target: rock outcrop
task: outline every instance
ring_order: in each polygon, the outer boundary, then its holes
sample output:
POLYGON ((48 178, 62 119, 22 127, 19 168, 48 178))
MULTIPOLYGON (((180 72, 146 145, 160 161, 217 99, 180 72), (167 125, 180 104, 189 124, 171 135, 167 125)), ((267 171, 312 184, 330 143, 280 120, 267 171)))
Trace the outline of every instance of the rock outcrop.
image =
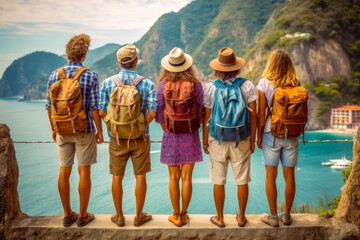
POLYGON ((350 175, 343 188, 341 198, 335 216, 338 218, 343 218, 347 221, 352 223, 356 225, 360 228, 360 127, 355 138, 354 137, 353 149, 353 153, 352 170, 350 175))
POLYGON ((6 124, 0 124, 0 239, 4 239, 4 232, 11 222, 13 220, 19 215, 20 211, 20 207, 17 189, 19 173, 18 165, 16 159, 14 145, 10 136, 10 131, 6 124))

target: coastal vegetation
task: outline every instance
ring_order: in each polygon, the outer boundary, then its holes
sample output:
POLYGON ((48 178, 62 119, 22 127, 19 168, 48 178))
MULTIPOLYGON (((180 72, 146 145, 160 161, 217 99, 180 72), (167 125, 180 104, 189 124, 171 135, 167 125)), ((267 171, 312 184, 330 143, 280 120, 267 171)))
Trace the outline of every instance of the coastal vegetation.
MULTIPOLYGON (((320 216, 328 219, 329 218, 333 217, 335 215, 335 211, 337 208, 340 201, 341 195, 341 194, 335 197, 331 197, 331 195, 326 195, 328 194, 324 193, 324 197, 319 196, 319 204, 318 202, 319 207, 317 210, 320 216)), ((350 165, 349 168, 342 171, 341 174, 343 177, 342 179, 345 184, 350 175, 352 169, 352 165, 350 165)))

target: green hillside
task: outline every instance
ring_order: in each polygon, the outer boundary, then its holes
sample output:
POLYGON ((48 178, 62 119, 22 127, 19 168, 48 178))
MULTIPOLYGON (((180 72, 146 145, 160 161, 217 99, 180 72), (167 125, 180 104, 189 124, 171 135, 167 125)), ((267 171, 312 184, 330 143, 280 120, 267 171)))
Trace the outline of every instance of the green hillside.
MULTIPOLYGON (((240 57, 245 55, 251 47, 255 45, 255 37, 258 31, 262 29, 275 9, 281 6, 286 0, 197 0, 190 3, 177 13, 171 12, 160 17, 157 21, 141 39, 134 44, 140 49, 139 59, 141 60, 138 67, 139 73, 149 77, 154 81, 157 81, 160 69, 160 61, 172 48, 176 46, 181 48, 194 57, 194 63, 198 70, 202 80, 208 80, 212 71, 208 65, 211 59, 216 57, 218 52, 222 47, 227 46, 232 47, 240 57)), ((94 70, 98 72, 100 76, 108 76, 118 71, 119 67, 113 53, 112 57, 108 56, 99 62, 94 64, 94 70)))
POLYGON ((5 71, 0 81, 0 97, 16 96, 24 94, 28 84, 36 80, 38 80, 47 76, 55 69, 62 66, 67 62, 63 58, 55 54, 41 51, 42 52, 35 52, 27 55, 14 61, 5 71))
POLYGON ((120 46, 119 44, 111 43, 110 43, 101 47, 91 50, 89 50, 86 58, 84 62, 83 63, 84 66, 91 66, 96 62, 102 59, 106 56, 118 50, 120 46))

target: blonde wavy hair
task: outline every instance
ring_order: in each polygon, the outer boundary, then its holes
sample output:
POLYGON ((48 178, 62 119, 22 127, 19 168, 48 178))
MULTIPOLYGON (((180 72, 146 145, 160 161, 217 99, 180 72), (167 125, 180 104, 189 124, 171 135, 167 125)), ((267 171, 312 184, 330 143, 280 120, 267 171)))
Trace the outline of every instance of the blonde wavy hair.
POLYGON ((272 82, 275 88, 280 87, 291 86, 295 87, 300 85, 300 82, 296 74, 293 62, 288 52, 282 49, 278 49, 271 52, 267 65, 263 73, 263 77, 267 78, 268 80, 272 82))
POLYGON ((70 62, 80 62, 87 52, 90 45, 90 40, 91 40, 89 36, 85 34, 80 34, 71 38, 66 45, 66 53, 67 57, 70 62))
POLYGON ((180 72, 171 72, 163 68, 162 68, 160 72, 159 83, 163 82, 169 82, 181 80, 185 80, 191 82, 200 82, 196 75, 198 75, 192 66, 191 67, 184 71, 180 72))

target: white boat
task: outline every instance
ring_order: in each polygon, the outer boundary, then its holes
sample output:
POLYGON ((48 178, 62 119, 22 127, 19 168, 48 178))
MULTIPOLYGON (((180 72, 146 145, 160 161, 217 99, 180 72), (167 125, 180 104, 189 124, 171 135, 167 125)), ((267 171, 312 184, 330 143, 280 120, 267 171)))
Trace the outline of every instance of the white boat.
POLYGON ((329 162, 332 162, 330 163, 334 164, 345 161, 351 162, 348 160, 347 160, 345 156, 343 158, 339 159, 330 159, 329 162))
POLYGON ((347 168, 351 163, 351 161, 346 159, 345 155, 343 158, 339 159, 331 159, 327 162, 323 161, 321 164, 324 166, 332 166, 332 168, 347 168), (333 167, 336 165, 338 165, 336 164, 343 166, 348 166, 346 167, 338 167, 340 166, 333 167))
POLYGON ((336 169, 344 169, 348 168, 351 164, 352 162, 348 160, 346 160, 338 162, 331 166, 331 168, 336 169))

